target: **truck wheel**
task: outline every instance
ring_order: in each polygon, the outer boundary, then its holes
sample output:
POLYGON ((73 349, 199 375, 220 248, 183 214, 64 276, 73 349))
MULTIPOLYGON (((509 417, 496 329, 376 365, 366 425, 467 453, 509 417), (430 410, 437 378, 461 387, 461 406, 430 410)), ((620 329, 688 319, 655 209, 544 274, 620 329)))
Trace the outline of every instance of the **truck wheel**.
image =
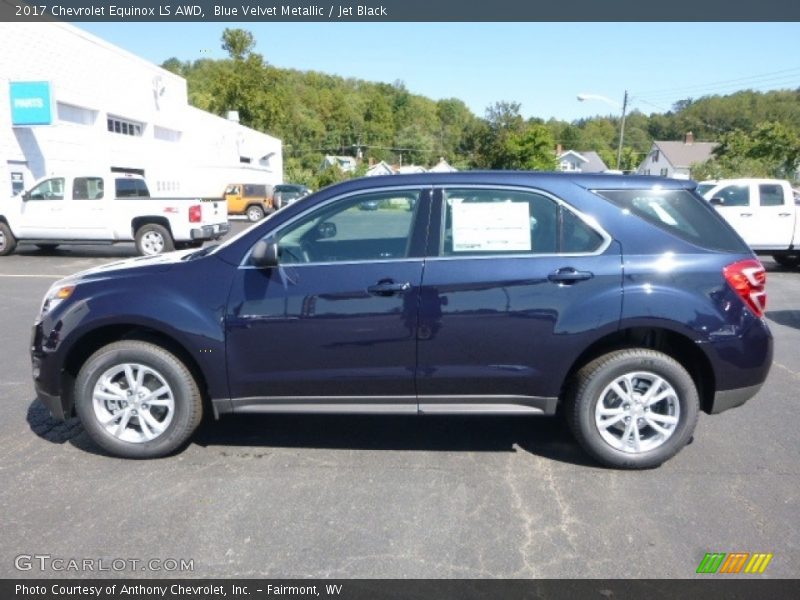
POLYGON ((569 425, 581 446, 594 458, 606 466, 627 469, 640 469, 656 467, 678 453, 691 439, 699 415, 699 397, 694 381, 683 366, 665 354, 647 349, 628 349, 609 353, 594 360, 578 371, 567 401, 566 410, 569 425))
POLYGON ((10 229, 10 227, 4 222, 0 222, 0 256, 8 255, 12 253, 17 245, 17 241, 10 229))
POLYGON ((256 222, 264 218, 265 213, 262 207, 257 205, 252 205, 247 208, 246 213, 247 217, 250 222, 256 222))
POLYGON ((174 355, 157 345, 147 342, 128 340, 110 344, 95 352, 80 369, 75 386, 75 403, 76 411, 85 429, 94 442, 113 455, 125 458, 153 458, 167 455, 182 446, 189 438, 200 423, 202 416, 202 399, 197 383, 188 368, 174 355))
POLYGON ((776 263, 783 267, 788 268, 797 268, 800 264, 800 255, 796 254, 776 254, 772 256, 776 263))
POLYGON ((140 255, 151 256, 174 250, 174 242, 168 230, 159 224, 149 223, 140 227, 136 232, 135 240, 137 249, 140 255))

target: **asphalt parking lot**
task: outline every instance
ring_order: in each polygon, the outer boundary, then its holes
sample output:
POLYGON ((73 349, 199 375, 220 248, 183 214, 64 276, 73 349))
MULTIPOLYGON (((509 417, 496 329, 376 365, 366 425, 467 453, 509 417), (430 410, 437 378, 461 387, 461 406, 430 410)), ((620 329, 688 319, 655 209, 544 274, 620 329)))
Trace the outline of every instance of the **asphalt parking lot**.
POLYGON ((744 407, 715 417, 701 416, 693 443, 661 468, 642 472, 619 472, 598 467, 584 455, 559 419, 497 417, 245 416, 205 422, 185 452, 157 461, 128 461, 108 457, 93 445, 77 422, 57 423, 34 398, 28 351, 30 328, 44 292, 57 277, 134 254, 133 246, 73 247, 47 255, 28 247, 0 261, 0 504, 3 512, 0 577, 76 576, 81 573, 16 569, 18 555, 45 555, 63 559, 192 560, 193 571, 179 572, 126 567, 122 574, 147 576, 220 577, 494 578, 585 577, 692 578, 705 552, 773 552, 765 577, 800 577, 800 430, 796 422, 800 384, 800 271, 783 270, 768 260, 768 318, 775 337, 775 362, 765 388, 744 407))

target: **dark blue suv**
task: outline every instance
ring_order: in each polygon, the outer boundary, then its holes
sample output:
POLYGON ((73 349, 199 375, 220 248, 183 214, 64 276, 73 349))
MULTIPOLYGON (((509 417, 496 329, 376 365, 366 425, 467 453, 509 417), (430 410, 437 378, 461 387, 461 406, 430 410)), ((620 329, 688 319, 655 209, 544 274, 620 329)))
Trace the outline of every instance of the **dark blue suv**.
POLYGON ((561 407, 579 443, 599 462, 621 468, 653 467, 672 457, 690 440, 700 411, 717 413, 742 404, 760 389, 772 361, 772 337, 763 318, 766 272, 742 240, 694 190, 694 183, 653 177, 545 174, 518 172, 465 172, 357 179, 322 190, 278 212, 219 246, 110 264, 59 281, 48 292, 33 331, 32 351, 34 378, 39 398, 61 419, 77 413, 90 436, 109 453, 127 457, 157 457, 174 451, 187 441, 208 409, 217 417, 229 413, 326 413, 554 415, 561 407))

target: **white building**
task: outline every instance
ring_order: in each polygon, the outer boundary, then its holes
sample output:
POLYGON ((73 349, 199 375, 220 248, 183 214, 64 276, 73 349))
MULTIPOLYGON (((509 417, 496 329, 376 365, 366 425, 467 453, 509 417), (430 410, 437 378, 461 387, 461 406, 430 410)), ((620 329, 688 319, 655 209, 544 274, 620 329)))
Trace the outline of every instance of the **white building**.
POLYGON ((186 80, 79 29, 64 23, 0 23, 0 197, 31 185, 35 179, 63 171, 99 173, 109 169, 145 174, 153 195, 184 195, 221 196, 228 183, 255 183, 276 184, 282 182, 282 149, 280 140, 188 105, 186 80))

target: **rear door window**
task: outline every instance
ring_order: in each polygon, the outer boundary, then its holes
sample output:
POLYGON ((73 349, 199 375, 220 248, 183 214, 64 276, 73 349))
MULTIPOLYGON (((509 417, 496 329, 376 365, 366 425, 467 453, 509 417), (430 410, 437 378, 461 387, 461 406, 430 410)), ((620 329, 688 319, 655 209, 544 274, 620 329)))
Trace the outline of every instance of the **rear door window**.
POLYGON ((777 184, 759 184, 759 196, 760 206, 783 206, 785 202, 784 199, 784 194, 782 186, 777 184))
POLYGON ((444 191, 444 219, 440 255, 445 256, 493 255, 500 254, 528 254, 591 253, 599 250, 604 242, 603 236, 594 230, 575 214, 552 198, 535 192, 501 189, 449 189, 444 191))
POLYGON ((595 193, 609 200, 618 206, 654 225, 698 246, 710 249, 737 252, 748 251, 747 247, 731 228, 710 204, 685 189, 673 190, 644 189, 646 190, 617 190, 595 191, 595 193))
POLYGON ((115 189, 117 198, 134 198, 149 197, 149 193, 144 180, 132 178, 119 178, 115 180, 115 189))

